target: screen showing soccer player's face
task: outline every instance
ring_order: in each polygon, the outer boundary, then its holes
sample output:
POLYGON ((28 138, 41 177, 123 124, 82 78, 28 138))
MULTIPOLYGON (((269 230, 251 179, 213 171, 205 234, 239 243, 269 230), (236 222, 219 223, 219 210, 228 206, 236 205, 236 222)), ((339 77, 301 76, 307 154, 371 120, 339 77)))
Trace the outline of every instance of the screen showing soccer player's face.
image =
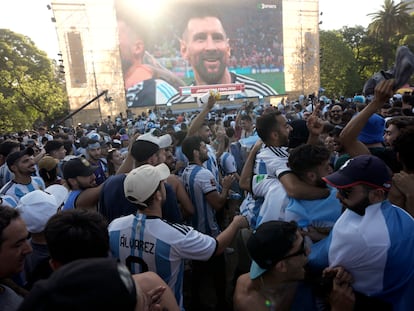
POLYGON ((187 60, 193 68, 196 80, 204 84, 212 84, 221 83, 223 78, 230 54, 230 49, 227 37, 220 20, 215 17, 206 17, 202 18, 194 18, 189 20, 181 44, 181 51, 183 58, 187 60))

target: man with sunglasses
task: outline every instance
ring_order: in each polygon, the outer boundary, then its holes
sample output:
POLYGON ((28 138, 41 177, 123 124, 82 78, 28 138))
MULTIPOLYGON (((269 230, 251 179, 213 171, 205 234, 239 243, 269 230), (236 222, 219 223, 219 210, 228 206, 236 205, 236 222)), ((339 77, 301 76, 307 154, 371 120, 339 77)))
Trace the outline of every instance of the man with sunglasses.
MULTIPOLYGON (((243 274, 238 278, 233 299, 235 311, 254 310, 260 311, 271 310, 316 310, 314 301, 309 291, 305 289, 301 283, 305 277, 305 266, 307 262, 307 257, 310 252, 306 246, 304 239, 295 223, 280 221, 270 221, 261 224, 252 234, 247 241, 247 249, 252 259, 250 273, 243 274)), ((338 296, 332 300, 331 306, 334 311, 336 306, 340 300, 343 310, 351 310, 354 302, 354 297, 350 286, 351 276, 340 267, 325 270, 334 276, 334 284, 333 293, 338 296)))
POLYGON ((341 265, 353 275, 355 281, 353 285, 354 290, 368 296, 380 299, 391 304, 393 310, 414 310, 414 301, 411 296, 414 291, 414 219, 402 209, 393 205, 388 201, 387 196, 391 186, 391 177, 390 170, 382 160, 372 155, 360 155, 349 160, 336 172, 322 179, 338 189, 337 197, 341 202, 345 210, 334 226, 328 241, 327 254, 323 254, 331 267, 341 265))

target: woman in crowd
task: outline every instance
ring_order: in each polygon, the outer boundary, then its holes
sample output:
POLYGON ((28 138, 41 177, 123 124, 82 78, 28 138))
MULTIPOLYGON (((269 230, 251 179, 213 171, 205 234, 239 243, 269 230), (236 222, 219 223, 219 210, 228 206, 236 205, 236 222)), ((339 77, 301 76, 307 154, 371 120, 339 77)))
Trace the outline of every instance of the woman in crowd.
POLYGON ((116 172, 123 162, 124 158, 118 149, 112 148, 114 149, 109 149, 108 152, 107 158, 108 172, 109 176, 117 174, 116 173, 116 172))

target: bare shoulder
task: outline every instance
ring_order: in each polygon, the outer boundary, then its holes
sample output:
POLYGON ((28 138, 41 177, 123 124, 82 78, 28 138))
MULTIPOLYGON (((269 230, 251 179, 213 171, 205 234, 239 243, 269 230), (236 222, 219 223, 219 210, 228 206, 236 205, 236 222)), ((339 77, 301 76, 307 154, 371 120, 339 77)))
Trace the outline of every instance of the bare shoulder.
POLYGON ((170 184, 175 184, 180 182, 179 178, 178 176, 174 174, 170 174, 167 178, 167 182, 170 184))
POLYGON ((237 281, 235 290, 233 300, 234 311, 246 311, 253 310, 257 311, 266 310, 264 298, 256 291, 253 282, 250 278, 248 273, 240 276, 237 281))

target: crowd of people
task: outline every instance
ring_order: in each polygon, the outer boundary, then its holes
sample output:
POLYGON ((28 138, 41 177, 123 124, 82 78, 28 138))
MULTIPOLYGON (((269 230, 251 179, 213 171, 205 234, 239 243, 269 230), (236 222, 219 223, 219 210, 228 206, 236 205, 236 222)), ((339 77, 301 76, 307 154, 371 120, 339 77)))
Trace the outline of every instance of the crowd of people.
POLYGON ((216 99, 212 95, 198 113, 175 114, 170 109, 162 116, 155 110, 132 119, 108 118, 101 124, 49 128, 45 126, 2 136, 0 144, 0 310, 322 310, 413 310, 411 294, 414 289, 414 176, 412 143, 414 138, 413 94, 395 94, 392 79, 377 84, 374 96, 331 99, 300 96, 297 100, 283 100, 278 106, 246 104, 235 110, 215 110, 216 99))

